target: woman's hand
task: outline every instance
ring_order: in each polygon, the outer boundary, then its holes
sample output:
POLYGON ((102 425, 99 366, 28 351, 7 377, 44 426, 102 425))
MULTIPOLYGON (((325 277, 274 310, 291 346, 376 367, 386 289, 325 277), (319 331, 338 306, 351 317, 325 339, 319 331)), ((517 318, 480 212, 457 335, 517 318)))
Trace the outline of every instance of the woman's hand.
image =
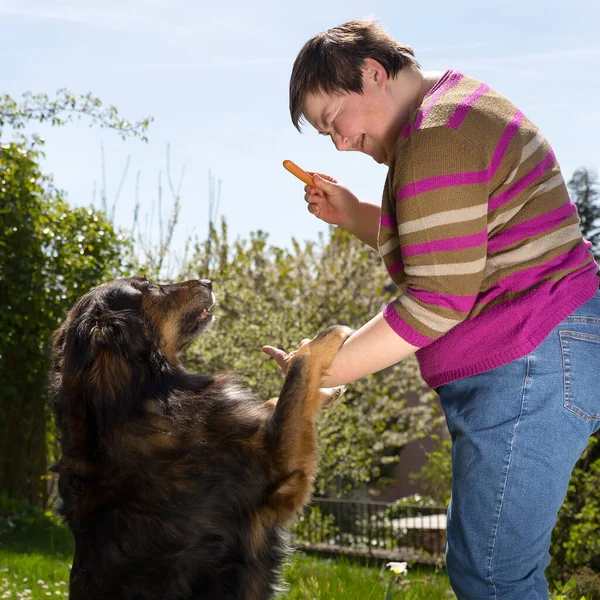
POLYGON ((309 212, 325 222, 333 225, 337 225, 347 228, 352 213, 356 208, 360 201, 349 189, 339 183, 331 176, 319 173, 308 172, 313 177, 314 186, 305 186, 305 194, 304 198, 308 205, 309 212))
POLYGON ((282 370, 284 375, 287 375, 290 363, 292 359, 298 350, 304 345, 310 341, 307 337, 301 341, 298 349, 293 351, 288 354, 282 350, 272 346, 263 346, 262 351, 266 354, 272 357, 277 363, 282 370))

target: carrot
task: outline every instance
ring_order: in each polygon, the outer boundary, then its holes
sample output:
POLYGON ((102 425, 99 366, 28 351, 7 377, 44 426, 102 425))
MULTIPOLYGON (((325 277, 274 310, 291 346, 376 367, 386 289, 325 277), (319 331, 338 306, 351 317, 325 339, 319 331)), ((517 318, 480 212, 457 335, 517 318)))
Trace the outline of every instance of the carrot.
POLYGON ((314 187, 314 184, 312 178, 309 174, 294 163, 290 160, 283 160, 283 166, 291 173, 306 184, 314 187))

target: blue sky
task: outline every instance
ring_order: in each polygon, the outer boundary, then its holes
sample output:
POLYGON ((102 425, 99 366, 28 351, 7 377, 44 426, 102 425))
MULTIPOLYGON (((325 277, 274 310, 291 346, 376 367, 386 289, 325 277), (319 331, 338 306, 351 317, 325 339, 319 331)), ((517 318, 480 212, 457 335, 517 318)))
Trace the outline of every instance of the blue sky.
POLYGON ((77 124, 60 129, 32 126, 29 132, 40 132, 47 141, 44 167, 73 204, 90 205, 95 185, 101 187, 101 147, 104 143, 108 200, 114 199, 128 155, 131 163, 116 209, 116 223, 128 228, 133 218, 136 172, 140 172, 141 213, 150 215, 157 196, 158 174, 166 168, 166 145, 170 144, 173 179, 186 167, 181 190, 182 212, 175 243, 179 249, 188 235, 205 235, 208 215, 208 171, 221 181, 220 214, 226 217, 233 235, 245 237, 259 228, 269 232, 271 242, 284 247, 292 237, 311 240, 327 227, 306 211, 301 183, 284 171, 280 162, 288 157, 305 168, 332 174, 363 198, 379 202, 386 170, 364 154, 336 152, 331 142, 308 129, 300 136, 291 123, 288 111, 288 83, 293 60, 304 42, 313 34, 353 18, 374 16, 401 42, 412 45, 424 70, 456 69, 484 81, 508 97, 541 128, 553 146, 567 180, 578 166, 600 168, 600 83, 597 75, 600 58, 600 1, 513 0, 397 2, 343 0, 330 2, 307 0, 303 3, 179 0, 0 0, 0 63, 2 67, 2 92, 17 96, 26 91, 51 93, 64 86, 76 93, 92 92, 106 103, 117 106, 122 116, 131 121, 153 115, 148 145, 136 140, 122 141, 114 133, 77 124))

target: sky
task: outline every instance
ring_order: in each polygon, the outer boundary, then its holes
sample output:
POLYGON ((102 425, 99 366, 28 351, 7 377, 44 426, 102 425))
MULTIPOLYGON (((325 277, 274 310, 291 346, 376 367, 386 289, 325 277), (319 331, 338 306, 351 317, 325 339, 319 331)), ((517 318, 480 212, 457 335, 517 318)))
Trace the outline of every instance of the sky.
POLYGON ((364 199, 379 202, 387 169, 363 154, 337 152, 330 140, 308 128, 300 135, 291 123, 288 107, 288 87, 292 64, 300 48, 312 35, 354 18, 374 17, 399 41, 412 46, 423 69, 442 72, 451 67, 481 80, 509 98, 541 129, 552 145, 567 180, 578 166, 600 169, 600 80, 597 75, 600 58, 600 2, 596 0, 497 0, 409 1, 306 0, 302 3, 181 0, 0 0, 0 92, 17 98, 25 91, 51 94, 64 87, 76 94, 92 93, 108 105, 115 105, 125 120, 136 121, 152 115, 147 144, 135 139, 122 141, 114 132, 77 123, 60 128, 32 125, 26 132, 40 134, 46 141, 43 169, 74 205, 99 205, 104 173, 109 206, 114 202, 127 163, 128 168, 115 209, 115 221, 120 227, 131 228, 137 187, 142 225, 154 214, 152 237, 156 239, 158 180, 162 173, 164 214, 168 214, 172 200, 165 177, 168 144, 172 178, 176 187, 183 169, 180 222, 173 242, 178 253, 187 238, 206 235, 209 210, 209 171, 221 187, 219 215, 226 217, 232 237, 247 238, 252 231, 263 229, 273 245, 288 246, 291 239, 313 240, 328 227, 307 212, 302 184, 281 167, 283 159, 291 159, 306 169, 331 174, 364 199))

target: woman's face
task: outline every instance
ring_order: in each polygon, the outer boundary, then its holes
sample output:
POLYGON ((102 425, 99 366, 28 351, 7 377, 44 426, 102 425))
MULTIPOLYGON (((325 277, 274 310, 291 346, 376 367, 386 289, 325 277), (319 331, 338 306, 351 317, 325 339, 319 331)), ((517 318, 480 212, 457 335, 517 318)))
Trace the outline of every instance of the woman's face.
POLYGON ((322 134, 330 136, 338 151, 360 151, 370 156, 378 163, 388 165, 396 141, 408 117, 408 108, 397 102, 391 93, 386 72, 380 64, 367 58, 363 72, 363 93, 329 94, 312 93, 307 95, 304 105, 304 115, 307 121, 322 134))

